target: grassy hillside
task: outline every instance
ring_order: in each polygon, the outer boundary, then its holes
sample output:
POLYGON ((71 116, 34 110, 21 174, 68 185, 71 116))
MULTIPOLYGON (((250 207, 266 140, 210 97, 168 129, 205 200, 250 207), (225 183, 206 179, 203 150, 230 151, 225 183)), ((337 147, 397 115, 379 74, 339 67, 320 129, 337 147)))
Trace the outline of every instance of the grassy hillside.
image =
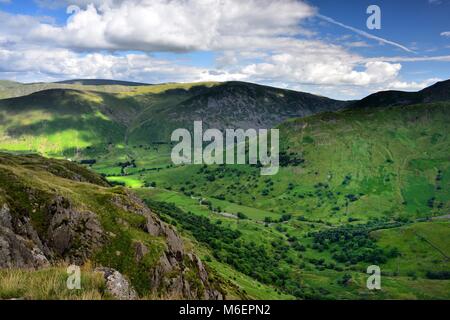
POLYGON ((0 100, 0 149, 27 152, 37 152, 50 156, 61 156, 74 159, 82 158, 80 151, 89 148, 97 148, 99 152, 108 150, 109 146, 138 145, 170 141, 171 132, 180 126, 190 128, 194 120, 206 120, 205 127, 216 125, 211 119, 222 122, 220 128, 241 119, 244 127, 273 126, 289 117, 308 115, 322 111, 335 110, 342 107, 344 103, 307 94, 244 83, 198 83, 196 84, 168 84, 149 86, 58 84, 35 85, 37 90, 47 89, 15 98, 0 100), (252 108, 244 107, 251 104, 252 108))
MULTIPOLYGON (((285 290, 300 297, 338 297, 356 298, 365 297, 364 282, 350 290, 336 283, 347 273, 358 279, 364 276, 361 272, 370 264, 380 264, 389 284, 378 298, 423 297, 446 297, 450 283, 429 278, 450 268, 448 256, 438 253, 448 251, 447 238, 450 232, 448 217, 450 203, 449 186, 449 122, 448 103, 400 107, 343 111, 336 113, 328 113, 286 122, 281 127, 283 166, 275 177, 260 177, 258 168, 239 166, 204 167, 200 166, 164 167, 137 161, 137 167, 127 169, 125 175, 112 178, 133 186, 149 185, 157 188, 143 191, 142 197, 173 204, 185 211, 202 216, 241 233, 240 238, 245 242, 262 244, 269 256, 277 256, 287 264, 274 267, 292 273, 294 281, 309 281, 298 288, 276 278, 258 280, 279 285, 285 290), (365 236, 361 239, 333 243, 333 234, 356 235, 362 232, 365 236), (431 291, 422 293, 413 290, 417 283, 427 284, 431 291), (412 241, 420 243, 420 247, 407 245, 412 241), (424 230, 416 234, 403 230, 424 230), (302 280, 296 279, 295 272, 300 272, 302 280), (324 282, 314 281, 315 277, 322 277, 324 282), (286 248, 285 253, 277 252, 278 248, 286 248), (361 242, 355 247, 350 247, 356 240, 361 242), (237 218, 241 212, 245 219, 237 218), (416 258, 416 263, 412 264, 410 260, 416 258)), ((267 271, 254 274, 259 266, 250 260, 248 270, 239 270, 254 277, 266 275, 267 271)), ((229 257, 217 255, 217 250, 214 246, 211 253, 217 264, 223 262, 234 263, 229 257)), ((161 159, 168 159, 169 148, 159 147, 150 152, 161 154, 161 159)), ((211 246, 207 239, 197 239, 211 246)), ((239 269, 243 262, 234 266, 239 269)), ((191 236, 197 238, 195 231, 191 236)))
POLYGON ((149 84, 145 83, 132 82, 128 81, 113 80, 101 79, 75 79, 71 80, 68 80, 56 82, 58 84, 69 84, 87 86, 127 86, 131 87, 136 86, 149 86, 149 84))
POLYGON ((82 290, 69 290, 66 285, 67 277, 67 272, 65 267, 54 267, 37 271, 14 269, 0 270, 0 299, 14 299, 21 298, 27 300, 104 300, 113 298, 106 292, 106 287, 105 282, 101 274, 94 272, 85 267, 81 274, 82 277, 81 282, 82 290))
POLYGON ((415 104, 432 103, 448 101, 450 100, 450 79, 445 81, 439 82, 418 92, 413 92, 391 91, 378 92, 367 97, 357 102, 353 103, 352 107, 357 108, 377 107, 400 106, 410 105, 415 104))
POLYGON ((163 108, 153 109, 139 116, 140 125, 135 127, 130 134, 131 140, 138 143, 169 141, 172 131, 178 128, 186 128, 193 131, 193 122, 202 120, 205 129, 210 128, 222 129, 231 128, 270 128, 290 118, 307 116, 321 112, 339 110, 348 104, 344 102, 304 93, 239 82, 228 82, 214 86, 207 90, 196 90, 192 97, 170 104, 165 104, 163 108))
POLYGON ((0 260, 0 269, 11 269, 0 271, 0 298, 27 298, 31 299, 54 298, 61 293, 60 298, 108 298, 104 285, 92 271, 94 267, 107 267, 117 270, 127 277, 141 298, 157 298, 213 299, 219 294, 221 280, 205 270, 201 261, 186 248, 174 229, 164 224, 131 192, 121 187, 110 188, 107 182, 91 171, 67 161, 47 159, 32 155, 16 156, 0 153, 0 260), (85 268, 84 289, 77 294, 71 293, 64 289, 67 277, 62 276, 64 264, 76 264, 85 268), (31 280, 28 284, 18 281, 18 277, 31 280), (39 288, 37 282, 50 281, 39 288), (34 272, 27 272, 23 269, 39 269, 34 272), (52 275, 51 267, 57 272, 52 275))
POLYGON ((170 149, 162 146, 149 150, 135 149, 137 168, 128 168, 122 180, 126 182, 132 180, 155 182, 157 186, 182 190, 198 195, 213 197, 262 209, 271 210, 280 216, 284 213, 300 214, 307 218, 320 218, 332 223, 344 223, 350 218, 364 220, 380 217, 401 219, 424 218, 447 214, 449 210, 449 142, 448 138, 449 122, 448 103, 393 108, 354 110, 325 114, 289 121, 281 126, 282 152, 280 173, 273 177, 260 177, 258 168, 242 166, 220 166, 204 168, 197 166, 163 168, 156 160, 147 166, 143 160, 145 152, 151 157, 158 155, 167 162, 170 149))
MULTIPOLYGON (((310 114, 343 107, 342 103, 300 93, 240 83, 210 84, 138 86, 116 93, 95 91, 51 90, 15 99, 0 100, 0 149, 18 152, 39 152, 48 156, 86 160, 91 169, 100 173, 112 183, 133 188, 162 219, 177 228, 214 274, 225 282, 229 297, 271 299, 450 299, 448 238, 450 234, 450 179, 449 102, 407 104, 399 94, 382 94, 375 104, 356 104, 348 110, 310 114), (295 117, 297 111, 304 117, 287 120, 279 126, 281 142, 281 171, 273 177, 262 177, 258 166, 173 166, 170 159, 171 145, 164 140, 175 126, 186 125, 199 117, 208 125, 246 126, 252 118, 256 127, 295 117), (382 290, 373 292, 366 289, 367 267, 374 264, 382 269, 382 290)), ((431 102, 446 98, 445 82, 425 90, 431 102)), ((80 203, 90 203, 88 191, 80 203)), ((420 103, 428 101, 422 91, 420 103)))

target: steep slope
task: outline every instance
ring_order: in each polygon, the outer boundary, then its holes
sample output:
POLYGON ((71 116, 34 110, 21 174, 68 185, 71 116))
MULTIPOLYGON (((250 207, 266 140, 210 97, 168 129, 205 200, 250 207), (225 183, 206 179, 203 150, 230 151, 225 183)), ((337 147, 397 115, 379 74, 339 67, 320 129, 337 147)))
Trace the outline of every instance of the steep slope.
POLYGON ((73 80, 51 83, 23 83, 0 80, 0 99, 20 97, 32 94, 36 92, 47 90, 56 89, 78 90, 83 91, 92 91, 108 93, 135 92, 142 90, 151 90, 152 85, 130 82, 107 80, 73 80))
MULTIPOLYGON (((160 141, 170 134, 171 125, 188 126, 193 120, 204 119, 207 125, 246 125, 247 110, 228 108, 230 100, 256 113, 260 105, 268 117, 283 114, 277 107, 289 106, 289 114, 298 112, 296 101, 301 95, 294 92, 291 100, 285 91, 240 83, 203 85, 195 87, 172 85, 139 88, 139 93, 129 92, 105 98, 120 102, 124 98, 132 99, 139 106, 130 110, 130 117, 120 117, 121 112, 109 116, 113 122, 123 124, 129 146, 103 147, 104 153, 88 152, 98 161, 92 168, 109 176, 109 180, 135 187, 144 186, 139 192, 154 212, 188 236, 212 269, 253 297, 283 298, 288 297, 325 299, 419 299, 449 298, 450 291, 448 239, 450 232, 448 217, 450 206, 449 102, 408 105, 411 101, 393 93, 391 98, 380 101, 367 100, 357 108, 287 120, 279 126, 282 146, 280 173, 273 177, 261 177, 259 169, 253 166, 170 166, 170 146, 138 144, 142 141, 160 141), (380 265, 383 273, 383 291, 367 292, 365 268, 373 264, 380 265), (221 119, 217 123, 210 113, 221 119)), ((447 100, 447 81, 422 91, 421 101, 447 100)), ((116 261, 116 252, 126 252, 118 244, 97 259, 122 271, 130 269, 116 261)), ((104 106, 116 111, 115 104, 95 103, 104 115, 104 106)), ((7 124, 17 116, 6 112, 0 123, 7 124)), ((304 96, 317 102, 317 111, 321 109, 320 98, 304 96)), ((80 201, 91 206, 91 200, 81 195, 80 201)), ((132 267, 128 274, 136 274, 132 267)), ((309 103, 301 105, 308 110, 309 103)), ((100 96, 90 92, 85 94, 100 96)))
POLYGON ((396 107, 372 108, 368 110, 354 109, 333 113, 324 113, 314 116, 286 121, 280 127, 281 151, 280 160, 281 170, 275 177, 260 177, 258 168, 243 166, 210 167, 203 169, 193 166, 184 166, 152 171, 145 167, 137 167, 124 178, 155 182, 158 186, 187 189, 198 195, 215 197, 263 209, 302 214, 306 216, 325 218, 329 221, 344 221, 352 211, 356 218, 365 219, 382 215, 391 216, 406 214, 411 216, 422 217, 446 213, 450 208, 449 180, 450 158, 450 143, 449 139, 450 123, 449 103, 432 104, 396 107), (194 187, 188 189, 185 185, 186 181, 195 181, 194 187), (356 201, 351 201, 345 196, 353 194, 356 201), (435 205, 429 206, 429 199, 434 199, 435 205), (333 195, 328 198, 328 192, 335 188, 333 195))
POLYGON ((300 298, 443 298, 448 297, 450 283, 447 271, 449 267, 447 238, 450 234, 448 215, 450 208, 450 123, 449 102, 431 104, 346 110, 290 120, 279 126, 281 142, 280 172, 272 177, 261 177, 258 167, 244 166, 182 166, 151 170, 151 166, 142 165, 130 171, 121 181, 141 181, 155 185, 156 189, 141 191, 149 196, 149 205, 155 200, 178 206, 185 214, 167 213, 180 226, 193 231, 191 236, 212 248, 216 266, 226 262, 236 270, 300 298), (368 293, 365 289, 365 269, 372 264, 379 265, 385 274, 382 292, 368 293), (212 225, 218 225, 228 230, 218 233, 224 236, 211 237, 200 231, 205 222, 202 217, 207 217, 212 225), (239 232, 236 242, 227 239, 225 235, 235 231, 239 232), (255 247, 262 258, 244 248, 255 247), (188 218, 189 211, 201 218, 188 218))
POLYGON ((104 91, 104 86, 66 85, 76 89, 50 89, 15 98, 0 100, 0 149, 41 153, 52 156, 64 156, 68 158, 80 158, 79 151, 91 147, 104 151, 108 149, 108 145, 138 145, 169 141, 173 130, 179 127, 191 128, 194 120, 204 120, 205 127, 228 128, 251 128, 272 127, 289 118, 314 114, 319 112, 336 110, 345 107, 347 103, 308 94, 245 83, 231 82, 227 83, 170 84, 150 86, 128 86, 126 90, 116 93, 104 91))
POLYGON ((217 282, 209 275, 200 259, 184 247, 184 243, 174 229, 163 222, 138 199, 135 195, 123 188, 109 188, 107 182, 97 175, 83 168, 66 161, 45 159, 38 156, 16 156, 0 153, 0 269, 40 269, 60 265, 64 263, 82 265, 89 260, 102 270, 116 269, 128 278, 141 297, 159 298, 216 299, 224 297, 219 291, 217 282))
POLYGON ((96 145, 123 144, 127 126, 130 120, 139 110, 140 106, 132 99, 126 97, 120 98, 113 94, 85 92, 73 90, 52 89, 38 92, 23 97, 0 100, 0 149, 31 152, 39 152, 43 154, 73 158, 80 149, 96 145))
POLYGON ((358 108, 387 107, 385 106, 399 106, 416 104, 449 101, 450 99, 450 80, 446 80, 435 84, 418 92, 389 91, 379 92, 369 96, 351 105, 351 107, 358 108))
POLYGON ((193 97, 173 105, 168 105, 163 109, 153 112, 151 117, 142 118, 141 125, 131 132, 130 138, 137 143, 148 142, 150 138, 152 142, 168 141, 173 130, 177 128, 183 128, 192 129, 193 121, 204 121, 204 128, 215 128, 219 129, 232 128, 271 128, 289 118, 306 116, 326 111, 334 111, 344 108, 348 103, 304 93, 241 82, 226 82, 212 87, 207 90, 198 90, 193 97))

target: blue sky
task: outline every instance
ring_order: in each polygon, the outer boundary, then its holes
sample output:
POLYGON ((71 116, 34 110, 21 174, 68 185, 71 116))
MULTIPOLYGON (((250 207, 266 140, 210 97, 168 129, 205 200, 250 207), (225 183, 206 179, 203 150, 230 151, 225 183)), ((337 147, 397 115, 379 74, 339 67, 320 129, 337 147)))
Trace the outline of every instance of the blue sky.
POLYGON ((292 0, 185 0, 153 0, 72 0, 0 0, 0 78, 25 82, 50 81, 72 78, 107 78, 151 82, 179 82, 241 80, 295 89, 343 99, 358 98, 375 91, 389 89, 418 90, 437 81, 450 78, 450 0, 420 0, 376 1, 354 0, 339 1, 321 0, 300 1, 292 0), (370 30, 366 27, 367 7, 374 4, 381 8, 381 30, 370 30), (67 7, 75 4, 78 8, 68 15, 67 7))

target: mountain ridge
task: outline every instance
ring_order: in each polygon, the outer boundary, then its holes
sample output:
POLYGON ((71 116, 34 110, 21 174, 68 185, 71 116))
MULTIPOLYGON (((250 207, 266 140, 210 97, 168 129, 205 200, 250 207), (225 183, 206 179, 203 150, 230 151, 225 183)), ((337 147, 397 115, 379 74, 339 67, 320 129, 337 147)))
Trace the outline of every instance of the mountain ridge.
POLYGON ((425 103, 440 102, 450 100, 450 80, 446 80, 444 81, 438 82, 428 87, 416 92, 396 91, 395 90, 383 91, 375 93, 350 105, 353 108, 375 107, 396 106, 400 106, 425 103))
MULTIPOLYGON (((0 148, 15 153, 38 152, 50 157, 71 158, 105 177, 115 188, 91 186, 89 176, 60 168, 60 163, 48 165, 41 157, 38 164, 31 160, 11 170, 11 154, 0 169, 0 176, 6 172, 0 192, 0 203, 5 202, 3 189, 10 194, 5 212, 19 212, 32 219, 36 228, 45 235, 51 215, 73 217, 66 227, 70 230, 79 225, 77 217, 83 212, 97 213, 105 230, 119 237, 128 228, 137 233, 144 246, 116 242, 94 260, 100 264, 123 272, 141 294, 145 288, 140 285, 143 274, 122 261, 133 261, 148 249, 158 251, 148 239, 148 231, 172 248, 170 256, 176 259, 179 243, 171 231, 178 229, 207 264, 218 282, 231 286, 231 297, 242 298, 359 299, 366 283, 365 267, 369 264, 380 265, 385 273, 384 291, 368 293, 361 298, 395 298, 407 297, 448 298, 447 262, 442 254, 415 238, 417 232, 447 255, 449 192, 450 164, 448 158, 449 102, 425 103, 403 106, 398 104, 416 101, 394 92, 373 108, 352 108, 349 103, 286 90, 238 82, 231 83, 175 84, 111 89, 103 86, 71 86, 0 101, 0 148), (165 141, 174 127, 188 127, 193 120, 203 120, 206 126, 246 126, 250 117, 256 127, 273 125, 280 129, 280 171, 275 177, 260 177, 258 166, 174 166, 170 160, 171 144, 165 141), (132 212, 143 203, 122 185, 133 188, 162 221, 175 227, 164 228, 158 222, 147 224, 132 212), (46 199, 39 208, 32 206, 37 195, 46 199)), ((421 97, 431 96, 430 101, 446 99, 447 87, 445 82, 423 92, 421 97)), ((179 276, 196 280, 201 273, 178 272, 179 263, 169 264, 162 256, 157 274, 171 265, 179 276)), ((159 276, 157 283, 178 293, 184 290, 179 277, 172 288, 170 277, 159 276)), ((102 246, 104 239, 100 237, 90 242, 102 246)), ((66 241, 57 241, 64 249, 66 241)), ((57 239, 67 239, 56 232, 57 239)), ((53 226, 60 226, 56 217, 53 226)), ((70 249, 65 254, 78 253, 70 249)), ((186 258, 195 265, 195 259, 186 258)))
MULTIPOLYGON (((58 132, 83 128, 86 132, 84 141, 89 144, 89 136, 96 140, 95 144, 114 142, 138 144, 160 142, 169 142, 173 130, 181 127, 190 128, 194 121, 203 120, 205 128, 212 127, 222 129, 229 127, 244 128, 270 128, 289 118, 309 115, 325 111, 335 111, 347 107, 347 102, 334 100, 305 93, 240 82, 210 83, 172 85, 170 84, 139 87, 128 87, 128 91, 116 92, 102 91, 102 85, 97 92, 90 86, 59 88, 47 88, 27 95, 0 100, 0 118, 21 117, 27 114, 38 113, 39 117, 30 117, 26 122, 34 122, 27 125, 17 125, 25 121, 3 122, 5 136, 17 139, 26 135, 30 136, 40 132, 45 136, 45 132, 58 132), (114 139, 102 135, 99 130, 109 133, 114 139), (117 132, 113 133, 109 128, 117 132)), ((75 143, 70 147, 78 148, 75 143)))
POLYGON ((89 85, 110 85, 131 86, 148 86, 152 84, 150 84, 141 82, 125 81, 121 80, 101 79, 69 79, 71 80, 66 80, 54 82, 54 83, 61 84, 68 84, 89 85))

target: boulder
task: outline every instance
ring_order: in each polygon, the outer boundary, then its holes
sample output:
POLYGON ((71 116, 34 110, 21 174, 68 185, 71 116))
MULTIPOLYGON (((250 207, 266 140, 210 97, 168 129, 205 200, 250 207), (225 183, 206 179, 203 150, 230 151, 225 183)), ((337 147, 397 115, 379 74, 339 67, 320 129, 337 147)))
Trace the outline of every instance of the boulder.
POLYGON ((121 300, 135 300, 139 298, 136 292, 125 277, 118 271, 111 268, 105 268, 101 267, 94 270, 102 274, 106 282, 106 288, 108 293, 116 299, 121 300))

